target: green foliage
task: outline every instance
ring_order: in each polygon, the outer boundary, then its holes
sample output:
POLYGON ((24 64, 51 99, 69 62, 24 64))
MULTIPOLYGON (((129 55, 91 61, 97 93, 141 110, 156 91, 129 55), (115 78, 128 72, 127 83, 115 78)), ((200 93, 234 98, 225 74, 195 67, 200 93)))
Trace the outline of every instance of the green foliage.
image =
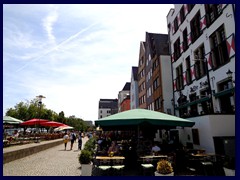
POLYGON ((80 157, 79 155, 79 160, 80 164, 90 164, 93 158, 92 155, 91 151, 90 151, 83 149, 81 152, 80 157))
POLYGON ((88 150, 89 151, 93 154, 94 152, 96 141, 96 139, 95 138, 91 138, 85 143, 84 148, 84 150, 88 150))
POLYGON ((83 120, 74 116, 70 116, 69 118, 65 117, 64 113, 62 110, 59 114, 50 109, 47 109, 45 105, 43 103, 40 109, 39 106, 38 99, 32 99, 34 100, 23 102, 17 103, 14 107, 14 108, 8 108, 5 114, 7 116, 9 116, 25 121, 35 118, 38 118, 50 120, 60 122, 68 125, 74 127, 75 130, 84 131, 86 131, 88 127, 87 126, 83 120))

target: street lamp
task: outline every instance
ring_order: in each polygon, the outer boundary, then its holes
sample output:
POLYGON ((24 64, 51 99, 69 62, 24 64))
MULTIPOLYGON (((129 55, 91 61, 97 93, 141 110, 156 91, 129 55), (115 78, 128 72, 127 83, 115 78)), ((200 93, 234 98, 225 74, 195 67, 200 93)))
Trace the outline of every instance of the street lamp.
MULTIPOLYGON (((39 112, 39 116, 38 114, 39 118, 38 129, 37 129, 39 133, 39 130, 40 118, 42 103, 42 99, 47 97, 44 97, 46 96, 40 95, 35 97, 38 99, 39 112)), ((36 140, 37 144, 39 141, 37 138, 36 140)))
POLYGON ((203 58, 203 59, 198 58, 198 56, 194 56, 197 58, 192 60, 197 61, 203 61, 204 63, 206 73, 207 77, 207 83, 208 87, 207 89, 208 95, 210 99, 210 105, 209 110, 211 115, 214 111, 213 112, 213 108, 212 93, 210 81, 208 66, 208 63, 207 58, 203 58))

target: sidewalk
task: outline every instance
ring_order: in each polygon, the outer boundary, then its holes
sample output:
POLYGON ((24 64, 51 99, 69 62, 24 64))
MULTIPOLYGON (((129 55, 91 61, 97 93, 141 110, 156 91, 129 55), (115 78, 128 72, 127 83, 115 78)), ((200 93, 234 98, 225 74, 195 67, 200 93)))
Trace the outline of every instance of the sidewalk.
MULTIPOLYGON (((78 142, 74 142, 73 150, 70 150, 70 143, 67 144, 67 150, 64 150, 64 144, 62 143, 56 146, 40 152, 19 159, 8 163, 3 164, 3 176, 80 176, 81 174, 80 164, 78 159, 80 152, 78 149, 78 142)), ((83 146, 88 138, 86 136, 83 140, 83 146)), ((43 142, 39 143, 34 143, 34 145, 44 143, 43 142)))

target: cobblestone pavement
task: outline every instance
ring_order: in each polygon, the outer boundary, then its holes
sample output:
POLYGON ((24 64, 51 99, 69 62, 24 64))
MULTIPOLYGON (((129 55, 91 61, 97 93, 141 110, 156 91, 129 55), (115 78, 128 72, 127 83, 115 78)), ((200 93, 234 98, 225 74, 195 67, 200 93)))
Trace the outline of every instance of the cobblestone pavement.
MULTIPOLYGON (((67 149, 65 152, 64 148, 64 144, 59 145, 54 147, 37 153, 17 160, 4 164, 3 165, 3 176, 80 176, 81 174, 80 164, 78 160, 78 155, 79 157, 80 152, 78 149, 78 143, 76 142, 74 143, 73 150, 70 151, 70 141, 67 145, 67 149)), ((83 146, 87 140, 86 136, 84 139, 83 137, 83 146)))

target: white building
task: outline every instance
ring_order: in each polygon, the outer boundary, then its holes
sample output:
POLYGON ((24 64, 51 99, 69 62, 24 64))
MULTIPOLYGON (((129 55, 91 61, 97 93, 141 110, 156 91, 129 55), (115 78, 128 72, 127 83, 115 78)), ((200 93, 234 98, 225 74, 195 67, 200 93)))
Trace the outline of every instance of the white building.
POLYGON ((209 152, 214 152, 223 154, 234 155, 235 133, 235 44, 235 5, 229 4, 175 4, 175 8, 171 9, 167 17, 168 26, 171 48, 174 96, 173 101, 176 116, 187 118, 196 122, 194 128, 185 128, 179 133, 183 140, 183 144, 192 143, 195 148, 202 148, 209 152), (221 143, 225 146, 224 142, 234 142, 231 147, 227 146, 225 150, 220 149, 221 143), (226 72, 232 71, 232 78, 228 78, 226 72))
POLYGON ((98 116, 98 120, 99 119, 109 116, 118 112, 118 99, 100 99, 99 102, 98 116))

